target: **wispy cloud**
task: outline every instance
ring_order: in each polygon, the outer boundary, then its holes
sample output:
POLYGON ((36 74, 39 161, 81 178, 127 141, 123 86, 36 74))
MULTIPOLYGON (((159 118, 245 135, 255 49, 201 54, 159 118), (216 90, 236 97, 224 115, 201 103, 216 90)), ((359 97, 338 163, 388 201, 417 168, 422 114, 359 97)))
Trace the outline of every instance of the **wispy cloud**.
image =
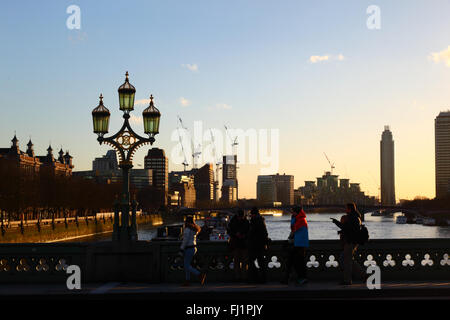
POLYGON ((183 97, 180 97, 179 100, 180 104, 184 107, 186 107, 190 105, 192 103, 189 100, 183 97))
POLYGON ((341 54, 340 54, 336 56, 332 55, 325 55, 319 56, 321 55, 316 55, 310 56, 309 61, 312 63, 317 63, 335 60, 340 61, 342 61, 346 58, 341 54))
POLYGON ((198 72, 198 65, 196 64, 182 64, 181 66, 184 68, 186 68, 191 71, 196 72, 198 72))
POLYGON ((436 63, 444 62, 447 66, 448 67, 450 67, 450 46, 447 46, 449 47, 439 52, 435 52, 430 54, 428 58, 436 63))
POLYGON ((135 105, 148 105, 150 103, 150 99, 139 99, 141 100, 136 100, 135 103, 135 105))
POLYGON ((324 61, 328 61, 329 60, 329 56, 327 55, 323 56, 319 56, 315 55, 317 56, 311 56, 309 60, 310 60, 311 63, 315 63, 324 61))

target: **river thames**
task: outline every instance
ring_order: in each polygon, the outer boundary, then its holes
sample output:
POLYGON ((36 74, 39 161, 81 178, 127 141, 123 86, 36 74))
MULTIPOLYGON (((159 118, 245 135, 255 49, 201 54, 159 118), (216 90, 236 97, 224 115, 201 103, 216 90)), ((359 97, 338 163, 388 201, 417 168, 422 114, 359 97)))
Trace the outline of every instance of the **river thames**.
MULTIPOLYGON (((450 226, 445 227, 437 226, 426 226, 418 224, 397 224, 394 219, 401 213, 397 213, 390 217, 371 216, 370 214, 366 214, 364 223, 369 231, 370 239, 407 239, 416 238, 450 238, 450 226)), ((337 232, 339 229, 331 222, 330 218, 335 218, 339 220, 343 213, 309 213, 307 216, 309 236, 310 240, 335 239, 339 239, 337 232)), ((290 215, 272 216, 265 215, 266 225, 268 230, 269 236, 272 240, 286 240, 289 234, 290 219, 290 215)), ((139 240, 150 240, 156 236, 156 229, 143 226, 138 229, 138 236, 139 240)), ((198 225, 203 225, 202 221, 198 221, 198 225)))

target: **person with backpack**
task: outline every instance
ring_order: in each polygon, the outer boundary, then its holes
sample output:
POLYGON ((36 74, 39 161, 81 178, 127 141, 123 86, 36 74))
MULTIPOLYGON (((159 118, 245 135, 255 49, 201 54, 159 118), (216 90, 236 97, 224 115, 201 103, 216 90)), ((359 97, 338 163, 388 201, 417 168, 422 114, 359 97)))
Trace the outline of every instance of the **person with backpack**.
POLYGON ((307 282, 306 273, 306 264, 305 260, 306 256, 306 250, 309 246, 308 226, 305 212, 301 206, 296 206, 292 209, 291 226, 291 234, 290 239, 292 236, 293 241, 292 245, 289 247, 286 271, 285 277, 283 283, 288 284, 291 269, 294 268, 298 277, 297 284, 301 285, 307 282))
POLYGON ((248 253, 249 265, 248 269, 249 277, 248 281, 251 283, 266 283, 266 272, 267 268, 266 253, 270 239, 268 238, 268 234, 264 218, 260 214, 258 209, 255 206, 251 211, 251 217, 248 238, 248 253), (259 272, 255 265, 255 259, 257 261, 259 268, 259 272))
POLYGON ((343 280, 340 284, 347 285, 352 285, 352 276, 359 276, 363 281, 368 277, 358 263, 354 260, 354 256, 361 241, 361 214, 358 212, 354 203, 348 203, 346 206, 346 215, 342 216, 340 222, 333 218, 332 221, 341 229, 339 232, 343 251, 340 259, 340 263, 343 268, 343 280))
POLYGON ((190 275, 191 273, 195 274, 199 278, 201 285, 204 285, 206 277, 206 273, 202 273, 191 265, 193 258, 197 251, 196 244, 196 235, 200 232, 201 228, 194 221, 193 216, 187 216, 185 220, 185 224, 184 228, 183 239, 180 248, 180 255, 185 257, 184 258, 185 281, 183 286, 190 286, 190 275))
POLYGON ((239 282, 243 280, 247 266, 247 239, 250 225, 248 220, 246 218, 242 209, 239 209, 236 215, 234 215, 231 219, 227 229, 229 236, 230 234, 229 248, 231 252, 233 259, 234 268, 235 272, 235 280, 239 282))

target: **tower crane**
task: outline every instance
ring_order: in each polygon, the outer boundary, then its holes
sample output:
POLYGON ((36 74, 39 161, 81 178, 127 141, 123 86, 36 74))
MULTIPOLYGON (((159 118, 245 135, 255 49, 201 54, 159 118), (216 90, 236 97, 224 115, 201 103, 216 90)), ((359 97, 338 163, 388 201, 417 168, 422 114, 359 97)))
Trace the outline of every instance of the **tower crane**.
POLYGON ((213 147, 214 161, 216 161, 215 166, 216 164, 216 169, 214 181, 214 200, 217 201, 218 201, 218 193, 219 179, 220 165, 224 163, 217 158, 215 143, 214 136, 211 128, 210 131, 213 147))
POLYGON ((238 136, 236 136, 233 140, 229 133, 229 131, 226 125, 224 125, 226 133, 229 138, 231 142, 232 150, 233 155, 236 155, 236 150, 235 145, 236 147, 239 143, 237 141, 238 136))
MULTIPOLYGON (((182 163, 184 170, 185 172, 188 165, 186 157, 186 155, 182 141, 182 138, 180 132, 180 127, 177 123, 177 133, 178 131, 179 142, 181 146, 184 158, 183 162, 182 163)), ((181 119, 180 120, 181 122, 181 119)))
POLYGON ((333 165, 327 156, 325 152, 324 153, 324 154, 327 160, 330 165, 331 169, 330 172, 332 175, 333 171, 333 170, 335 167, 333 162, 333 165))
MULTIPOLYGON (((195 151, 195 149, 193 139, 191 135, 191 139, 192 157, 192 165, 194 170, 196 167, 196 163, 195 159, 199 157, 201 155, 201 151, 195 151)), ((188 130, 187 127, 184 126, 182 120, 179 116, 177 116, 180 124, 183 129, 187 131, 188 130)), ((201 147, 200 143, 198 146, 199 147, 201 147)))
MULTIPOLYGON (((234 178, 232 179, 235 184, 234 184, 236 195, 235 201, 236 200, 238 199, 238 189, 237 174, 238 168, 237 151, 235 147, 238 145, 238 140, 237 142, 238 136, 236 135, 234 139, 230 136, 229 131, 226 125, 224 125, 226 132, 231 142, 232 151, 232 155, 234 160, 234 175, 233 173, 234 178)), ((226 163, 228 162, 227 160, 226 163)))

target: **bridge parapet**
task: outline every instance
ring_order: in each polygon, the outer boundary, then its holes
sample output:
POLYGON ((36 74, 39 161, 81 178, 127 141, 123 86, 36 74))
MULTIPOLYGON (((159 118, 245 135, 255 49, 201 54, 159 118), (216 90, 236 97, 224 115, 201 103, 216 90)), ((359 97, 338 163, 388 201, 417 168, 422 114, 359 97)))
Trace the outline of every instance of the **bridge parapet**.
MULTIPOLYGON (((364 269, 370 265, 378 265, 381 269, 382 277, 386 279, 415 280, 450 279, 450 262, 449 257, 450 239, 404 239, 400 240, 373 240, 368 244, 360 247, 355 258, 364 269)), ((308 278, 320 280, 341 278, 341 264, 340 257, 342 249, 338 240, 318 240, 309 242, 311 246, 307 253, 307 262, 308 278)), ((213 281, 228 281, 234 279, 232 258, 224 243, 209 243, 199 245, 199 253, 194 262, 200 267, 208 272, 208 280, 213 281)), ((281 280, 285 271, 287 256, 287 241, 273 241, 267 254, 268 274, 269 280, 276 281, 281 280)), ((177 256, 178 246, 165 246, 161 253, 161 259, 163 274, 163 282, 182 281, 184 276, 181 258, 177 256)))
MULTIPOLYGON (((116 246, 112 242, 94 243, 33 244, 0 244, 0 283, 30 283, 34 282, 47 283, 65 283, 68 276, 65 271, 68 265, 77 264, 81 269, 83 282, 118 281, 136 281, 158 283, 169 283, 182 282, 184 278, 183 263, 182 258, 178 256, 180 242, 152 242, 140 241, 131 246, 116 246)), ((402 239, 400 240, 372 240, 366 245, 358 249, 356 260, 364 267, 375 264, 381 268, 382 280, 450 280, 450 239, 402 239)), ((307 255, 308 278, 313 280, 341 279, 340 260, 341 247, 338 240, 312 240, 307 255)), ((197 255, 193 263, 206 271, 210 282, 230 282, 234 276, 232 258, 225 242, 199 242, 197 255)), ((287 255, 287 241, 273 241, 268 251, 268 281, 281 281, 284 272, 287 255)))

